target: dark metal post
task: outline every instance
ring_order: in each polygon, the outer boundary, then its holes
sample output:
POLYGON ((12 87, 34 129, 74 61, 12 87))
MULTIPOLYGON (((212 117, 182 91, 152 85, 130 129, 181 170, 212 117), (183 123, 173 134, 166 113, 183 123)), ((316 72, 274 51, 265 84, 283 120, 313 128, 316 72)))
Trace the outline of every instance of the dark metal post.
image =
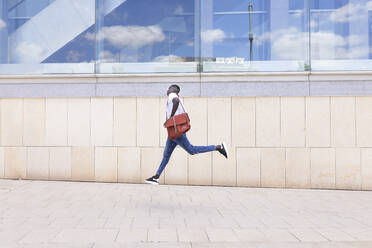
POLYGON ((252 61, 253 57, 253 41, 252 24, 253 4, 251 3, 248 4, 249 20, 249 33, 250 49, 250 61, 252 61))

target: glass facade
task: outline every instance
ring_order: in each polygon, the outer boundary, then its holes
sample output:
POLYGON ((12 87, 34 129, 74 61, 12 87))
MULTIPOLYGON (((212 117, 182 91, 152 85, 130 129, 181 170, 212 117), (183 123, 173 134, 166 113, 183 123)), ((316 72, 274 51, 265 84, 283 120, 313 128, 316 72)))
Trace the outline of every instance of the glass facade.
POLYGON ((175 0, 3 0, 0 5, 0 74, 112 73, 210 72, 260 71, 372 70, 372 0, 175 0))

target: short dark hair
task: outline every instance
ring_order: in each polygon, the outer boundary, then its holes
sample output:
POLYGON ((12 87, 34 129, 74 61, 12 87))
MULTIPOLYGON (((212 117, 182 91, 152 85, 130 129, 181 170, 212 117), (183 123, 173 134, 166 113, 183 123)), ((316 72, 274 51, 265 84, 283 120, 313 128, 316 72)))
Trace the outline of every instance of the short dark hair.
POLYGON ((178 94, 180 91, 180 87, 178 85, 174 84, 169 87, 170 88, 175 88, 177 91, 178 94))

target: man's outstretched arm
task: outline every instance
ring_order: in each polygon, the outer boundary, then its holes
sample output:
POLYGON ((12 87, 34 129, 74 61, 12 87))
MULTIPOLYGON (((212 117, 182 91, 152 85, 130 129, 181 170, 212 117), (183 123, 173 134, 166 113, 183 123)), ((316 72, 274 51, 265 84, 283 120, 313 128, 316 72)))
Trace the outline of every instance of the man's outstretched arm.
POLYGON ((176 112, 178 108, 180 101, 178 97, 176 97, 172 99, 173 106, 172 110, 171 115, 170 117, 174 116, 174 115, 176 112))

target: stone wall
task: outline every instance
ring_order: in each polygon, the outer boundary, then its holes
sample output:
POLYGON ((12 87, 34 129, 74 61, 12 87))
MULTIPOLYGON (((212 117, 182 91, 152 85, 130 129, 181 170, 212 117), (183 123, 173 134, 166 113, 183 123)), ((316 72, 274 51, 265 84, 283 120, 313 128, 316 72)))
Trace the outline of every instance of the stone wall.
MULTIPOLYGON (((197 145, 216 144, 223 140, 228 143, 231 158, 226 160, 217 152, 191 156, 181 149, 176 149, 161 178, 161 183, 174 184, 302 188, 343 189, 368 190, 372 189, 372 96, 295 96, 245 97, 184 97, 185 106, 190 115, 192 127, 188 135, 192 144, 197 145)), ((166 139, 166 131, 163 127, 166 98, 157 97, 125 98, 107 97, 109 98, 3 98, 0 102, 0 178, 117 182, 127 182, 142 183, 144 179, 154 174, 160 162, 166 139)))

